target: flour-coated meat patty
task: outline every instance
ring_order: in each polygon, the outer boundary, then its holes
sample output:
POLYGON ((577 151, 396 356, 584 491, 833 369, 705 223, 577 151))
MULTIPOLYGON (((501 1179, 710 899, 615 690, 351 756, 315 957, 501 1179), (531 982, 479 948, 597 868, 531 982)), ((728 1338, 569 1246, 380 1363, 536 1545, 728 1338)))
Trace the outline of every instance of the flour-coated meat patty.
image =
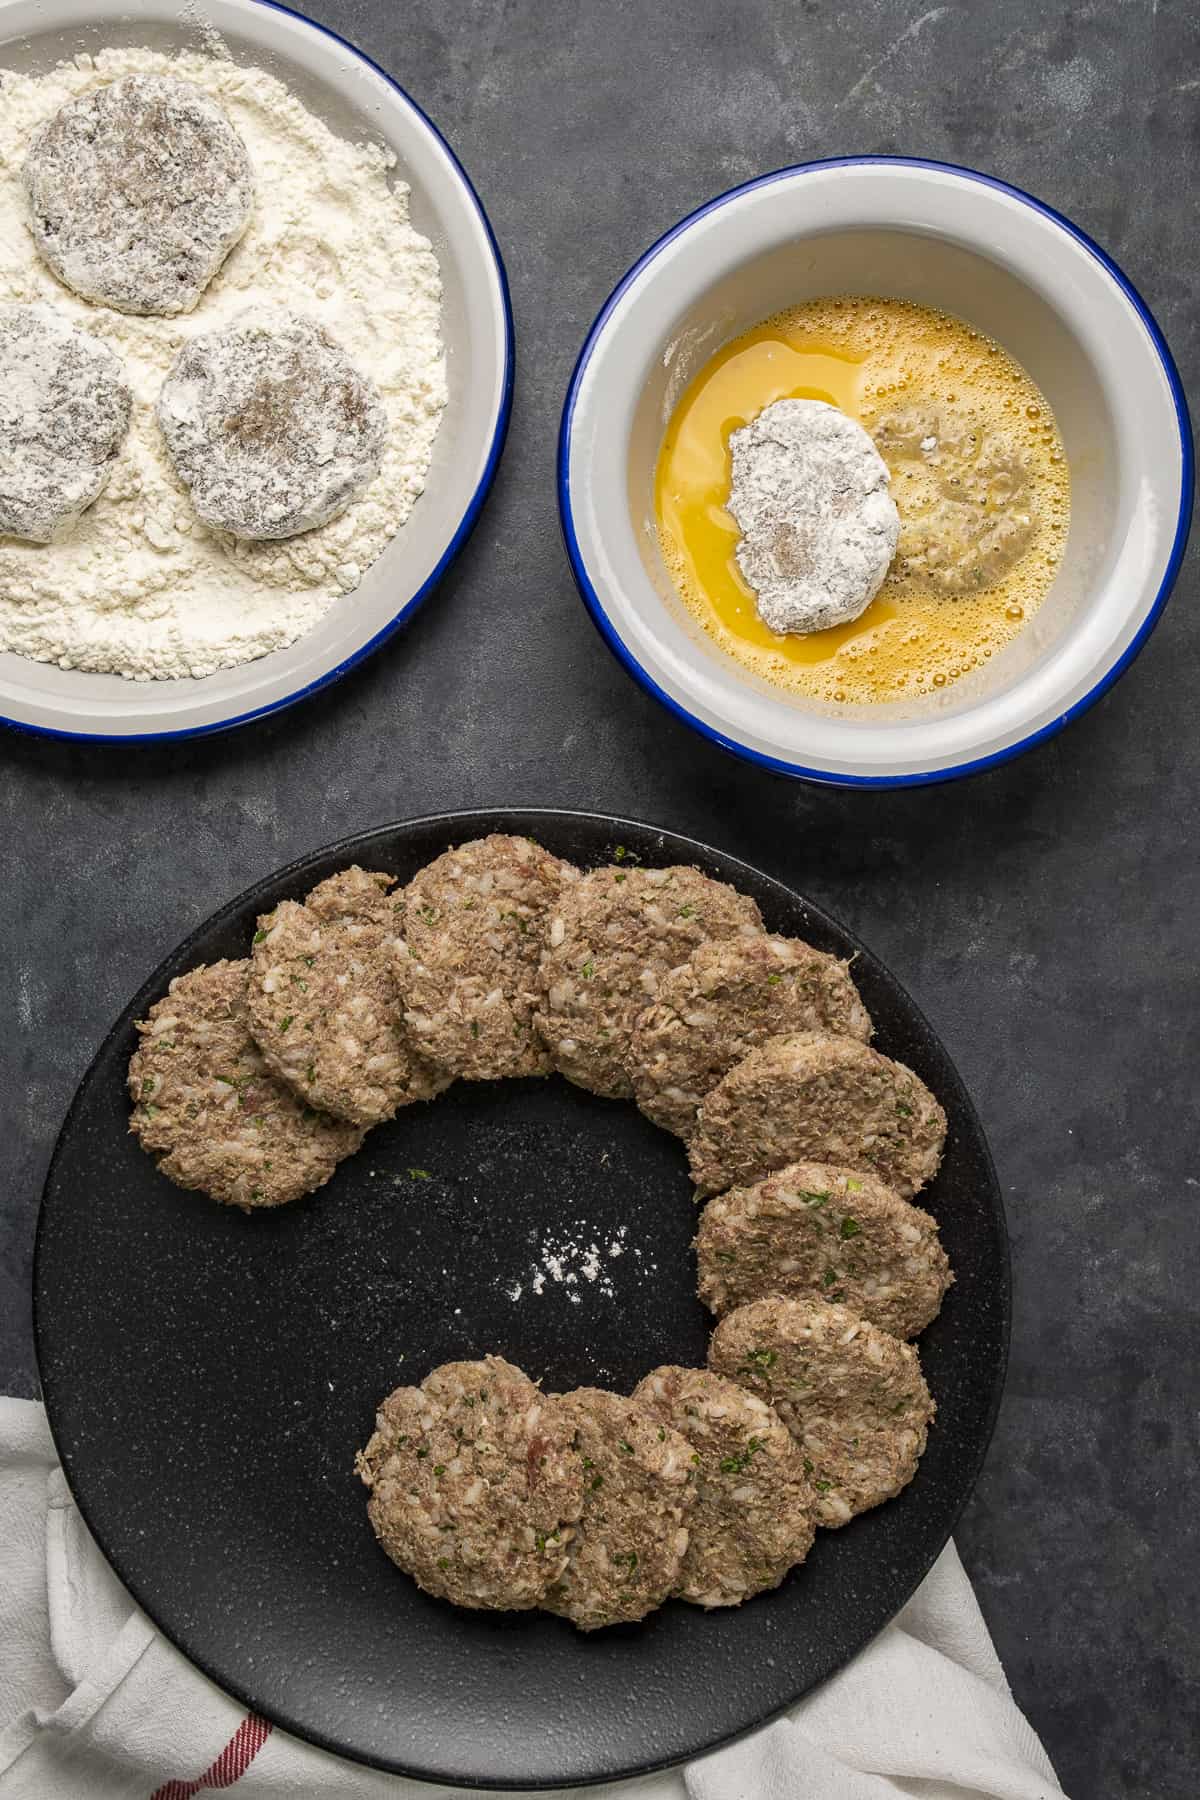
POLYGON ((699 1104, 731 1066, 768 1038, 803 1031, 821 1031, 869 1040, 873 1027, 844 962, 797 939, 758 935, 702 944, 687 961, 661 978, 655 1002, 640 1014, 633 1029, 628 1062, 640 1110, 666 1129, 686 1138, 693 1128, 699 1104))
POLYGON ((158 398, 157 416, 166 446, 198 516, 207 526, 241 539, 278 541, 314 529, 342 513, 378 474, 387 438, 388 418, 374 381, 355 366, 323 325, 301 314, 259 307, 238 314, 231 322, 187 341, 172 363, 158 398))
POLYGON ((392 970, 403 901, 390 875, 353 866, 321 882, 302 902, 285 901, 259 919, 253 941, 248 996, 253 1033, 268 1065, 312 1106, 367 1126, 390 1118, 401 1105, 434 1097, 448 1082, 413 1051, 403 1022, 392 970))
POLYGON ((525 1610, 538 1606, 565 1567, 568 1548, 584 1502, 581 1457, 573 1447, 574 1422, 559 1402, 544 1395, 523 1372, 497 1356, 441 1365, 418 1386, 395 1389, 378 1410, 375 1431, 356 1465, 370 1492, 368 1512, 375 1535, 388 1556, 429 1594, 463 1607, 525 1610))
POLYGON ((67 103, 34 133, 22 171, 32 235, 40 253, 57 277, 83 298, 130 314, 167 316, 190 312, 249 223, 254 203, 254 176, 243 140, 217 102, 193 84, 171 75, 130 74, 67 103))
POLYGON ((114 354, 97 338, 74 328, 49 305, 0 304, 0 534, 45 544, 74 524, 106 487, 127 434, 133 398, 125 373, 114 354))
POLYGON ((813 1160, 875 1174, 908 1199, 933 1177, 940 1163, 948 1123, 941 1105, 914 1072, 853 1038, 808 1033, 770 1039, 735 1065, 703 1100, 688 1148, 692 1175, 700 1194, 710 1194, 750 1183, 795 1161, 813 1160))
POLYGON ((758 1396, 713 1371, 666 1365, 647 1374, 634 1391, 633 1400, 686 1437, 699 1459, 695 1474, 696 1501, 688 1517, 689 1543, 674 1591, 678 1597, 707 1608, 736 1605, 758 1593, 778 1586, 791 1568, 805 1559, 814 1538, 815 1495, 799 1448, 778 1415, 758 1396))
POLYGON ((717 1316, 771 1293, 800 1298, 810 1294, 846 1306, 898 1337, 911 1338, 924 1329, 937 1314, 953 1277, 932 1216, 903 1199, 875 1176, 814 1162, 797 1162, 751 1184, 710 1199, 701 1215, 696 1241, 700 1298, 717 1316))
POLYGON ((689 866, 650 869, 627 865, 596 868, 563 893, 561 904, 551 919, 540 971, 544 997, 537 1024, 560 1072, 581 1087, 615 1098, 632 1098, 634 1090, 627 1063, 637 1016, 657 997, 662 979, 706 941, 737 939, 762 933, 762 920, 756 902, 689 866))
POLYGON ((526 837, 496 834, 448 850, 420 871, 408 886, 394 968, 409 1031, 425 1058, 449 1075, 478 1080, 550 1073, 552 1059, 534 1029, 534 1014, 539 998, 538 966, 549 915, 578 875, 574 868, 526 837))
POLYGON ((251 1034, 247 995, 248 962, 224 960, 177 977, 137 1028, 141 1040, 129 1063, 128 1086, 134 1104, 129 1126, 147 1151, 160 1157, 159 1168, 176 1184, 246 1210, 281 1205, 317 1189, 329 1179, 338 1163, 362 1144, 362 1128, 310 1108, 268 1068, 251 1034))
POLYGON ((924 1380, 916 1350, 844 1307, 819 1300, 770 1296, 739 1307, 719 1322, 710 1342, 709 1363, 714 1370, 752 1390, 775 1409, 798 1443, 815 1490, 818 1523, 832 1528, 898 1494, 914 1476, 936 1408, 924 1380))
POLYGON ((632 1400, 595 1388, 580 1388, 562 1397, 582 1462, 584 1505, 579 1524, 568 1548, 566 1567, 547 1599, 547 1608, 586 1630, 636 1621, 660 1605, 676 1585, 688 1543, 687 1519, 695 1499, 694 1452, 685 1438, 632 1400))

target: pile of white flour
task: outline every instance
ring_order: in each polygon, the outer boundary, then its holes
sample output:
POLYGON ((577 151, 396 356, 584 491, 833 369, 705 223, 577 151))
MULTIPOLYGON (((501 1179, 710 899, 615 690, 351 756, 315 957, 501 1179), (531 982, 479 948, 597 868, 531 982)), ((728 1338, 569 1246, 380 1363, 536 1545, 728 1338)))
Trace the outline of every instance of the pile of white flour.
POLYGON ((389 178, 393 159, 377 145, 341 141, 270 74, 199 54, 170 57, 142 49, 116 49, 78 58, 39 80, 0 71, 0 301, 44 302, 107 344, 124 365, 135 399, 129 437, 105 492, 63 542, 37 547, 0 536, 0 647, 43 661, 143 680, 198 676, 250 660, 294 642, 357 583, 407 517, 422 490, 446 396, 445 360, 440 334, 441 280, 431 245, 408 222, 407 187, 389 178), (171 319, 131 317, 77 300, 42 265, 28 231, 19 173, 32 132, 63 104, 124 74, 148 71, 174 74, 207 91, 224 108, 247 145, 256 175, 257 203, 250 227, 191 315, 171 319), (251 544, 211 533, 197 521, 162 441, 153 409, 168 368, 181 344, 253 305, 302 312, 318 320, 379 388, 390 422, 380 474, 340 518, 292 540, 251 544))

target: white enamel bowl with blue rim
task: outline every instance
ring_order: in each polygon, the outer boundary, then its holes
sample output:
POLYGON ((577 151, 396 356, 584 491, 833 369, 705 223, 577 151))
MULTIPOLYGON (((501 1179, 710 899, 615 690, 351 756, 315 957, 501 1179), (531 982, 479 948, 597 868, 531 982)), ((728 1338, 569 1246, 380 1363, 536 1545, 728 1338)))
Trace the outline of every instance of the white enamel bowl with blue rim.
POLYGON ((813 780, 865 787, 921 783, 969 774, 1002 761, 1050 736, 1099 697, 1128 666, 1155 624, 1177 574, 1190 523, 1193 477, 1190 424, 1178 374, 1151 313, 1113 261, 1067 220, 1021 191, 968 170, 910 159, 858 158, 790 168, 738 187, 698 210, 652 246, 619 284, 587 337, 568 391, 559 450, 559 498, 565 539, 578 584, 600 632, 630 673, 672 713, 713 741, 771 770, 813 780), (653 506, 654 465, 672 407, 693 375, 722 344, 773 313, 813 297, 841 292, 906 298, 959 315, 1003 344, 1047 395, 1062 429, 1072 477, 1072 516, 1067 553, 1037 616, 984 669, 921 701, 852 709, 803 702, 756 678, 717 648, 681 603, 658 549, 653 506))
POLYGON ((209 48, 215 30, 237 62, 261 66, 279 77, 340 137, 384 143, 397 155, 397 175, 411 187, 411 220, 434 244, 444 283, 443 334, 448 356, 449 400, 438 434, 427 485, 408 520, 352 594, 336 602, 318 625, 294 645, 253 662, 200 679, 148 683, 61 669, 9 654, 0 655, 0 719, 28 730, 121 741, 211 732, 274 712, 334 681, 385 643, 427 597, 469 533, 496 471, 510 411, 513 368, 512 319, 504 270, 492 230, 466 173, 436 127, 389 75, 336 35, 271 0, 120 0, 10 0, 0 8, 0 67, 38 74, 79 53, 116 45, 172 51, 209 48))

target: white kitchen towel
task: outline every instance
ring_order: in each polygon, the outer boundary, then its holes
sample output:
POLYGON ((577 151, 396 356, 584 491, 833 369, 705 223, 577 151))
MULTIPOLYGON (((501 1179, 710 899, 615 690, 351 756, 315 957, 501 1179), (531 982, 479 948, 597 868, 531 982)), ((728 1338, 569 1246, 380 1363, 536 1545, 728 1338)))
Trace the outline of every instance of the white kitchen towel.
MULTIPOLYGON (((192 1667, 141 1614, 104 1561, 77 1512, 57 1463, 42 1407, 30 1402, 0 1398, 0 1800, 184 1800, 235 1787, 240 1800, 279 1800, 285 1796, 337 1800, 427 1800, 454 1792, 375 1773, 313 1749, 245 1711, 192 1667)), ((953 1547, 949 1546, 909 1606, 852 1664, 774 1725, 687 1768, 604 1790, 642 1800, 1004 1800, 1048 1800, 1063 1793, 1040 1743, 1013 1701, 975 1599, 953 1547)))

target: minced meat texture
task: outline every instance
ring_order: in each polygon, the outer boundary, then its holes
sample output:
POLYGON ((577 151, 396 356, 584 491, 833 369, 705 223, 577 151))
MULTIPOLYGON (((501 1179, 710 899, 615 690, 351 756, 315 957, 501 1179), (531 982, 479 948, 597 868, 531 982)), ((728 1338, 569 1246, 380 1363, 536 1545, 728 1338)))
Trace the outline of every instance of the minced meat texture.
POLYGON ((632 1098, 634 1089, 627 1064, 636 1018, 656 997, 665 974, 686 960, 704 942, 760 935, 764 927, 755 901, 686 865, 655 869, 624 865, 595 868, 563 893, 561 904, 551 919, 540 971, 544 998, 537 1024, 560 1072, 580 1086, 613 1098, 632 1098))
POLYGON ((285 901, 259 919, 253 942, 248 993, 252 1029, 268 1066, 311 1105, 367 1126, 390 1118, 401 1105, 434 1097, 448 1080, 414 1053, 403 1022, 392 970, 404 899, 390 875, 353 866, 321 882, 302 902, 285 901))
POLYGON ((191 83, 171 76, 142 73, 124 76, 65 105, 34 134, 23 169, 31 232, 41 255, 60 280, 82 297, 134 315, 173 315, 189 312, 248 225, 254 202, 254 176, 244 142, 216 101, 191 83))
POLYGON ((729 1068, 768 1038, 803 1031, 842 1033, 867 1042, 872 1033, 871 1021, 851 979, 848 964, 797 939, 760 935, 702 944, 686 962, 662 977, 655 1002, 636 1019, 628 1061, 639 1108, 659 1125, 685 1138, 693 1129, 698 1106, 729 1068))
POLYGON ((147 1151, 160 1156, 159 1169, 180 1187, 201 1190, 214 1199, 247 1210, 285 1204, 324 1185, 340 1161, 361 1146, 362 1128, 312 1109, 269 1070, 251 1035, 247 995, 248 962, 223 961, 179 976, 137 1027, 141 1039, 129 1065, 128 1086, 134 1104, 129 1126, 147 1151))
POLYGON ((692 1176, 701 1195, 751 1183, 793 1162, 811 1160, 875 1174, 907 1199, 933 1178, 940 1163, 947 1127, 944 1110, 914 1072, 853 1038, 801 1033, 769 1040, 733 1067, 703 1101, 688 1149, 692 1176))
POLYGON ((871 1175, 811 1162, 798 1162, 753 1184, 710 1199, 701 1215, 696 1242, 700 1299, 719 1316, 753 1299, 774 1294, 799 1297, 813 1295, 842 1304, 900 1338, 914 1337, 936 1317, 952 1276, 935 1220, 871 1175))
POLYGON ((847 1307, 816 1300, 770 1296, 733 1310, 718 1324, 710 1342, 709 1363, 714 1370, 752 1390, 773 1407, 798 1443, 815 1491, 818 1523, 832 1528, 898 1494, 914 1476, 936 1408, 925 1383, 915 1349, 859 1317, 847 1307))
POLYGON ((546 1600, 547 1607, 585 1630, 636 1621, 660 1605, 676 1585, 688 1543, 687 1518, 695 1499, 693 1449, 681 1435, 629 1399, 594 1388, 582 1388, 562 1397, 583 1466, 584 1509, 569 1549, 566 1569, 546 1600))
POLYGON ((558 904, 564 889, 579 878, 575 869, 527 838, 495 834, 449 850, 421 870, 408 887, 394 968, 409 1031, 424 1057, 448 1075, 477 1080, 548 1074, 552 1061, 532 1022, 540 996, 538 966, 549 915, 558 904))
POLYGON ((700 1460, 696 1466, 696 1501, 688 1517, 689 1544, 674 1591, 677 1597, 708 1608, 739 1604, 756 1594, 778 1586, 791 1568, 805 1559, 813 1541, 814 1493, 799 1449, 777 1414, 759 1396, 711 1371, 664 1365, 648 1374, 637 1386, 632 1399, 686 1437, 700 1460))
POLYGON ((560 1403, 544 1395, 518 1368, 493 1355, 479 1361, 442 1364, 418 1386, 395 1389, 378 1411, 375 1433, 358 1459, 358 1472, 370 1491, 368 1514, 377 1538, 387 1555, 428 1593, 463 1607, 523 1611, 540 1605, 565 1568, 568 1549, 583 1506, 583 1473, 580 1455, 573 1446, 574 1421, 560 1403))

